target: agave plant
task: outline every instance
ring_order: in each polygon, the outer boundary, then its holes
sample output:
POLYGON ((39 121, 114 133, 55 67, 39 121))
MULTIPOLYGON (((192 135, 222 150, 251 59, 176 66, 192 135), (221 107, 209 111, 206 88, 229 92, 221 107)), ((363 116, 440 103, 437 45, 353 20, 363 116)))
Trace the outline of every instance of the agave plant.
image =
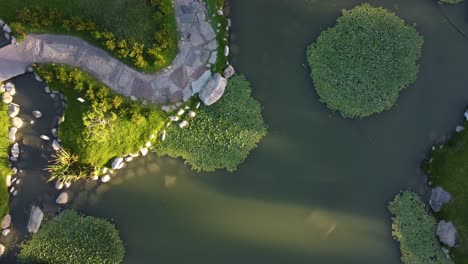
POLYGON ((59 149, 56 153, 52 155, 53 159, 51 164, 46 169, 51 175, 48 181, 52 181, 56 180, 60 181, 64 183, 71 183, 83 179, 87 178, 92 172, 92 168, 83 166, 78 163, 79 157, 77 154, 70 153, 67 149, 59 149))

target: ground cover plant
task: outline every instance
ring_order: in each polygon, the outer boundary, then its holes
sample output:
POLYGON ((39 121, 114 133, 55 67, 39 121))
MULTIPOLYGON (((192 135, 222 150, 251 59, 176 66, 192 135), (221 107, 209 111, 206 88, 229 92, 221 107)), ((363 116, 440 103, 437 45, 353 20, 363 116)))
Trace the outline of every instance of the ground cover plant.
POLYGON ((261 106, 251 95, 250 83, 242 76, 235 76, 229 80, 225 93, 221 99, 213 105, 206 107, 202 106, 194 119, 190 121, 189 126, 184 129, 179 129, 175 124, 168 128, 166 141, 161 141, 155 150, 159 154, 174 157, 181 157, 196 170, 210 171, 225 168, 232 172, 238 165, 243 162, 249 153, 266 134, 266 126, 261 115, 261 106))
POLYGON ((433 186, 441 186, 453 196, 452 200, 441 208, 443 209, 435 215, 442 220, 452 221, 457 229, 457 238, 459 246, 454 249, 454 259, 456 263, 464 264, 468 264, 468 205, 466 201, 468 201, 468 166, 467 162, 468 156, 468 141, 467 122, 465 122, 465 130, 454 134, 450 141, 445 145, 436 146, 432 151, 430 155, 430 162, 426 162, 424 166, 432 182, 433 186))
POLYGON ((10 124, 10 119, 8 115, 8 108, 6 104, 1 104, 0 107, 0 217, 6 214, 9 210, 9 193, 6 185, 5 184, 7 175, 11 175, 11 170, 9 164, 9 150, 10 142, 8 138, 8 132, 10 124))
POLYGON ((401 259, 404 264, 452 264, 453 262, 449 257, 448 259, 442 251, 439 243, 435 236, 436 228, 436 220, 430 215, 426 211, 423 203, 417 194, 409 191, 405 191, 400 193, 390 202, 388 207, 393 216, 392 219, 392 233, 394 238, 399 241, 401 254, 401 259))
POLYGON ((72 210, 66 210, 53 219, 43 224, 37 233, 33 235, 32 239, 27 243, 22 245, 22 249, 18 257, 20 263, 48 263, 53 264, 58 263, 83 264, 112 264, 121 263, 123 259, 125 251, 123 244, 114 225, 105 220, 88 216, 83 216, 72 210))
POLYGON ((338 18, 336 26, 323 31, 315 42, 307 49, 307 58, 311 68, 311 75, 317 92, 321 99, 330 109, 339 111, 344 117, 361 118, 389 109, 395 104, 400 91, 415 81, 417 77, 418 69, 417 60, 420 56, 423 39, 413 27, 405 25, 404 21, 392 13, 382 8, 375 8, 365 3, 350 10, 343 10, 342 16, 338 18))
POLYGON ((0 17, 9 24, 20 39, 27 33, 51 33, 77 36, 107 51, 112 55, 131 66, 146 72, 154 72, 170 65, 177 54, 177 48, 178 36, 175 16, 171 0, 152 0, 148 1, 130 0, 101 0, 97 1, 89 0, 73 0, 69 1, 55 0, 29 0, 23 1, 5 0, 0 2, 0 17))
POLYGON ((222 73, 224 69, 227 65, 228 59, 224 53, 224 47, 228 46, 228 41, 229 33, 226 29, 226 26, 228 26, 228 22, 227 18, 223 15, 218 14, 218 10, 224 10, 224 0, 206 0, 208 5, 208 9, 210 14, 212 18, 212 25, 214 29, 220 29, 216 33, 217 37, 217 41, 219 45, 218 50, 218 54, 216 62, 212 68, 213 72, 222 73), (218 28, 218 24, 220 25, 218 28))
MULTIPOLYGON (((88 166, 97 169, 109 164, 111 159, 132 153, 136 153, 150 138, 161 130, 167 117, 159 108, 151 106, 145 106, 139 102, 134 102, 113 92, 107 87, 86 73, 78 69, 62 65, 53 65, 46 64, 35 67, 35 71, 46 81, 52 90, 58 90, 64 93, 67 99, 67 107, 64 120, 60 125, 59 134, 63 147, 73 155, 77 155, 78 166, 84 167, 88 166), (81 98, 85 101, 81 103, 77 98, 81 98)), ((75 170, 70 170, 75 172, 68 176, 67 179, 80 179, 75 170)), ((91 176, 88 170, 81 175, 91 176)))

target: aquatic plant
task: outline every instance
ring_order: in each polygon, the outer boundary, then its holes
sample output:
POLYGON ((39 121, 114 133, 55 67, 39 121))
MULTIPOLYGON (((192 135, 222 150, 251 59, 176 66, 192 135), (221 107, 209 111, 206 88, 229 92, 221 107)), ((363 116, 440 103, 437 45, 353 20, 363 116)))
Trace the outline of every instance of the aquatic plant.
POLYGON ((442 252, 441 247, 435 236, 436 230, 436 220, 426 212, 424 205, 418 195, 410 191, 404 191, 395 196, 393 201, 389 203, 388 208, 392 214, 392 231, 393 237, 400 243, 401 259, 404 264, 453 264, 453 261, 442 252))
POLYGON ((51 175, 49 181, 57 180, 63 183, 70 183, 93 176, 93 168, 88 166, 84 166, 80 165, 78 155, 70 153, 67 149, 60 149, 54 154, 52 154, 53 161, 46 169, 51 175))
POLYGON ((235 76, 228 81, 225 93, 218 102, 208 107, 201 106, 196 117, 191 120, 187 128, 181 129, 175 124, 168 128, 166 141, 161 141, 156 148, 158 154, 174 157, 181 157, 196 170, 209 171, 225 168, 233 172, 238 165, 244 161, 249 153, 266 134, 267 127, 261 115, 261 105, 251 95, 250 83, 242 76, 235 76))
POLYGON ((49 221, 43 224, 37 233, 33 235, 32 239, 21 246, 23 248, 18 256, 19 263, 45 263, 56 264, 60 263, 79 264, 114 264, 122 262, 125 252, 124 246, 114 225, 106 220, 94 217, 81 215, 72 210, 65 210, 61 214, 49 221))
POLYGON ((404 21, 385 9, 372 7, 366 3, 349 10, 343 10, 335 26, 322 32, 314 44, 309 46, 307 52, 307 58, 312 70, 311 74, 315 88, 322 102, 326 103, 330 109, 339 111, 344 117, 355 118, 362 118, 391 108, 395 103, 401 90, 408 86, 416 80, 419 66, 415 62, 420 56, 423 39, 413 27, 405 25, 404 21))
POLYGON ((439 0, 439 3, 442 4, 455 4, 463 2, 463 0, 439 0))

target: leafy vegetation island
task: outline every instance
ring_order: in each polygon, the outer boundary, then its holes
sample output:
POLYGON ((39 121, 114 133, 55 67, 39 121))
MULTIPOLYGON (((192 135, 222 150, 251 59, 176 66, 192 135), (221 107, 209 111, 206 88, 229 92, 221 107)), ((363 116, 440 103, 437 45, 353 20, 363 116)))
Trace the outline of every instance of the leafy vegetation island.
POLYGON ((344 117, 353 118, 363 118, 390 109, 395 103, 401 90, 413 83, 417 77, 418 69, 417 60, 420 56, 423 39, 413 27, 405 25, 404 21, 385 9, 373 7, 368 4, 362 4, 350 10, 343 10, 342 16, 338 18, 336 26, 322 32, 316 41, 307 49, 307 58, 312 71, 311 74, 315 88, 321 100, 332 110, 339 111, 344 117))
POLYGON ((405 191, 400 193, 390 202, 388 207, 392 215, 392 233, 394 238, 399 241, 401 254, 401 259, 404 264, 449 264, 454 263, 451 259, 444 254, 435 235, 437 227, 435 218, 428 214, 423 203, 417 194, 409 191, 405 191))
POLYGON ((22 245, 22 250, 18 257, 20 263, 48 263, 52 264, 69 263, 104 264, 110 264, 121 263, 124 257, 124 246, 114 225, 105 220, 89 216, 83 216, 72 210, 66 210, 59 215, 43 225, 31 240, 22 245))

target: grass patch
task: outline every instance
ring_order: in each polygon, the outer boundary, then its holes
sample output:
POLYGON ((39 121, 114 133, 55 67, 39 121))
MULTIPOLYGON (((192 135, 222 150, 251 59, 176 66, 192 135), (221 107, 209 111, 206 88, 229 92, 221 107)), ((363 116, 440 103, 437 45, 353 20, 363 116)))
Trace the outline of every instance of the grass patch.
POLYGON ((468 264, 468 178, 468 122, 464 123, 465 130, 454 134, 450 140, 446 145, 435 146, 430 155, 430 162, 426 162, 424 165, 426 171, 429 175, 432 182, 433 186, 442 186, 446 191, 450 192, 453 198, 450 202, 443 206, 441 212, 436 214, 438 219, 452 221, 456 227, 458 232, 457 237, 460 246, 453 249, 455 262, 461 264, 468 264))
POLYGON ((366 3, 349 10, 343 10, 342 16, 338 18, 336 26, 322 32, 314 44, 310 45, 307 51, 307 58, 312 70, 311 74, 315 88, 322 101, 331 109, 339 111, 344 117, 355 118, 361 118, 390 109, 395 103, 401 90, 408 86, 416 80, 419 67, 416 62, 420 56, 423 39, 413 27, 405 25, 404 21, 384 8, 375 8, 366 3))
POLYGON ((10 119, 8 115, 8 106, 5 104, 1 104, 0 107, 0 217, 3 217, 9 210, 9 193, 7 188, 5 184, 7 175, 11 175, 11 169, 9 163, 9 152, 10 142, 8 138, 8 134, 10 123, 10 119))
POLYGON ((15 31, 29 33, 47 33, 73 35, 81 38, 105 50, 115 57, 127 64, 145 72, 153 72, 169 66, 177 54, 178 35, 174 11, 172 7, 172 0, 152 0, 148 1, 134 0, 72 0, 68 1, 56 0, 27 0, 23 1, 9 0, 0 1, 0 17, 10 24, 15 31), (111 36, 103 33, 111 33, 114 37, 102 37, 102 35, 111 36), (135 51, 141 50, 141 54, 135 51))
POLYGON ((423 203, 417 194, 409 191, 404 191, 399 194, 390 202, 388 207, 393 216, 392 219, 392 233, 394 237, 399 243, 402 256, 401 259, 404 264, 453 264, 452 260, 447 258, 441 249, 441 247, 435 235, 436 229, 436 220, 430 215, 426 211, 423 203))
POLYGON ((20 263, 48 263, 52 264, 65 263, 76 264, 80 263, 93 264, 112 264, 121 263, 124 257, 125 251, 123 244, 114 225, 103 219, 87 216, 83 216, 72 210, 66 210, 50 221, 43 224, 36 234, 35 233, 30 241, 22 245, 22 249, 18 257, 20 263))
POLYGON ((212 26, 216 33, 217 37, 217 41, 219 45, 218 50, 218 54, 216 63, 212 67, 212 72, 222 73, 224 69, 227 65, 228 59, 224 54, 224 47, 228 46, 228 42, 229 32, 225 29, 228 25, 228 21, 226 17, 217 13, 217 10, 224 10, 224 0, 206 0, 208 7, 209 14, 212 20, 212 26), (220 23, 220 27, 216 26, 220 23), (219 32, 216 30, 219 29, 219 32))
POLYGON ((250 83, 242 76, 235 76, 229 80, 225 93, 218 102, 208 107, 202 106, 199 110, 196 117, 190 120, 187 128, 181 129, 174 124, 168 128, 166 141, 161 141, 156 148, 157 153, 174 157, 181 157, 196 170, 211 171, 224 168, 230 171, 234 171, 238 165, 244 161, 249 153, 266 134, 267 127, 261 115, 261 106, 251 95, 250 83))
POLYGON ((59 65, 42 64, 34 69, 48 84, 52 90, 58 90, 64 93, 67 99, 67 108, 65 114, 65 120, 60 124, 59 136, 65 148, 78 155, 78 161, 80 165, 86 165, 99 168, 109 164, 110 160, 116 157, 137 152, 150 138, 161 130, 167 117, 157 106, 144 106, 139 102, 135 102, 116 94, 107 87, 86 73, 75 68, 59 65), (82 98, 86 101, 82 103, 77 98, 82 98))

